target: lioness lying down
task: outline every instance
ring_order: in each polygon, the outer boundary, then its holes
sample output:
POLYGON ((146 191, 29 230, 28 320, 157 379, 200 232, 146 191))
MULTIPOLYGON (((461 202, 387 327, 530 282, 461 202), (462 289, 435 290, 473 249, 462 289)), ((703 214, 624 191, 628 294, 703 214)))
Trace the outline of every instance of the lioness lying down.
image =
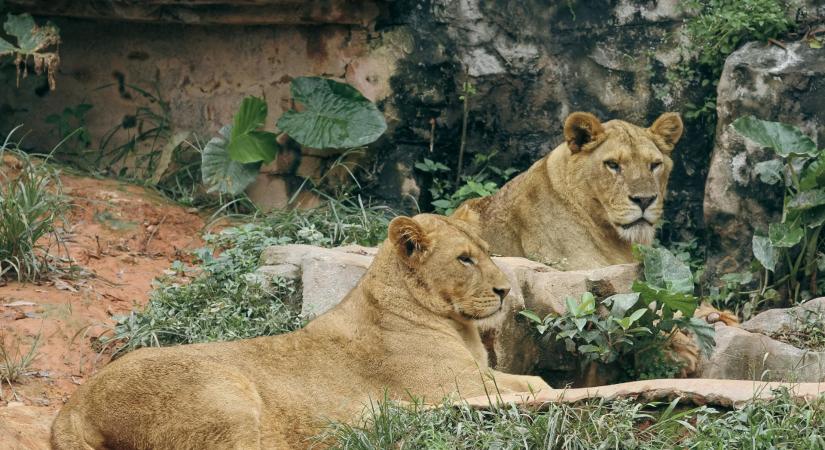
POLYGON ((338 306, 309 323, 304 329, 283 335, 231 342, 138 350, 108 365, 80 388, 59 413, 52 428, 52 445, 57 449, 273 449, 306 448, 328 420, 353 421, 370 401, 384 398, 408 400, 410 395, 436 402, 446 395, 478 396, 487 393, 551 390, 539 377, 511 375, 491 370, 475 323, 497 315, 510 288, 507 279, 487 255, 487 245, 461 222, 433 215, 419 215, 413 218, 401 217, 392 220, 387 238, 364 277, 338 306))

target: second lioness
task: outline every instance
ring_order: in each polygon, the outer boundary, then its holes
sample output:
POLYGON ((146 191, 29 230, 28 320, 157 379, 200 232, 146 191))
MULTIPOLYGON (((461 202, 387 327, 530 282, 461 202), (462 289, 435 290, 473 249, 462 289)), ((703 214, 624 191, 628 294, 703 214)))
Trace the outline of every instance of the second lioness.
POLYGON ((236 341, 139 350, 113 362, 81 386, 60 412, 53 425, 52 444, 56 450, 125 449, 295 449, 312 447, 312 438, 331 420, 352 422, 370 400, 420 398, 433 403, 450 394, 478 396, 488 393, 551 390, 539 377, 506 374, 488 369, 486 353, 479 338, 477 323, 500 314, 502 302, 509 290, 508 281, 487 254, 486 244, 458 221, 438 216, 420 215, 413 218, 399 217, 390 222, 387 238, 366 274, 338 306, 310 322, 304 329, 283 335, 236 341))
POLYGON ((654 226, 661 218, 668 179, 672 168, 671 154, 683 131, 683 125, 678 113, 664 113, 647 129, 619 120, 602 123, 590 113, 576 112, 567 117, 564 126, 565 142, 491 196, 467 201, 455 211, 454 216, 471 224, 490 245, 492 253, 507 256, 520 256, 555 266, 564 270, 590 269, 614 264, 634 262, 631 249, 633 243, 650 244, 654 236, 654 226))

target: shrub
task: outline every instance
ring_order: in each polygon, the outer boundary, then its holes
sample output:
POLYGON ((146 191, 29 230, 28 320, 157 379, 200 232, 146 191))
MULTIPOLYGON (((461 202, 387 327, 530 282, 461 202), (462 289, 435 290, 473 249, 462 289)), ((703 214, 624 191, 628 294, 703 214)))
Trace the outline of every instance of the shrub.
POLYGON ((386 208, 365 206, 359 201, 334 201, 322 207, 308 210, 277 211, 256 221, 203 236, 206 246, 193 252, 198 268, 188 268, 180 261, 172 265, 174 275, 159 279, 146 308, 118 318, 112 335, 102 338, 103 345, 120 344, 115 353, 129 351, 140 347, 238 339, 289 332, 304 325, 296 305, 300 304, 299 287, 289 280, 276 279, 264 287, 250 275, 258 266, 261 252, 268 246, 295 243, 328 246, 351 244, 375 245, 384 239, 391 212, 386 208), (186 275, 192 280, 186 284, 186 275))
POLYGON ((0 165, 0 278, 10 276, 20 281, 35 281, 54 268, 50 251, 51 247, 61 241, 56 224, 65 222, 63 215, 69 208, 68 201, 61 194, 61 184, 57 172, 45 163, 32 161, 29 156, 13 148, 7 139, 0 149, 0 164, 5 164, 4 154, 8 152, 15 157, 8 159, 20 168, 0 165))
POLYGON ((643 264, 645 281, 634 281, 632 293, 612 295, 597 304, 595 296, 588 292, 578 300, 567 297, 566 310, 562 315, 549 314, 543 319, 528 309, 520 313, 536 325, 537 331, 563 341, 567 351, 579 359, 583 374, 596 363, 607 364, 616 363, 625 370, 621 380, 672 377, 681 367, 665 353, 669 341, 677 331, 690 332, 695 335, 703 352, 708 353, 713 346, 713 329, 701 320, 692 317, 699 300, 693 296, 693 276, 689 267, 664 248, 635 247, 634 251, 643 264))

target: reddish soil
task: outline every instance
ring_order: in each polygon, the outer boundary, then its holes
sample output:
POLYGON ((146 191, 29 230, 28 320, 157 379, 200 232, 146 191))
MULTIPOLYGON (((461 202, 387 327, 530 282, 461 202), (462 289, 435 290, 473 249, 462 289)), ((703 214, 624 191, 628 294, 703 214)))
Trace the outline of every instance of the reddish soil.
POLYGON ((39 336, 40 344, 28 374, 18 382, 0 386, 0 448, 46 448, 47 429, 52 417, 64 402, 85 379, 108 362, 109 356, 95 345, 97 337, 109 331, 114 323, 113 316, 128 314, 132 309, 147 304, 153 278, 163 274, 175 259, 187 260, 187 251, 202 245, 199 236, 204 223, 196 211, 169 202, 153 191, 113 180, 84 178, 63 174, 62 179, 64 191, 72 200, 74 206, 68 216, 68 231, 64 237, 66 246, 60 248, 59 256, 69 256, 86 274, 49 279, 38 284, 10 282, 0 287, 0 338, 13 356, 18 347, 24 353, 39 336))

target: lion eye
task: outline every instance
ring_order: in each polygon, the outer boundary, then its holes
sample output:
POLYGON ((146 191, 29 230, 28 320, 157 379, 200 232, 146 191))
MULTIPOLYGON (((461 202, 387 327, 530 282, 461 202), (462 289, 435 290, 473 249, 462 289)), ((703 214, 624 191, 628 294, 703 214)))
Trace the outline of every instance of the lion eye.
POLYGON ((620 172, 620 167, 619 163, 613 160, 607 160, 605 161, 604 162, 605 166, 610 170, 614 172, 620 172))
POLYGON ((651 163, 650 168, 651 171, 654 171, 659 168, 662 164, 662 162, 657 162, 659 161, 651 163))
POLYGON ((458 257, 458 259, 462 264, 469 265, 473 265, 476 263, 474 259, 468 255, 462 255, 458 257))

